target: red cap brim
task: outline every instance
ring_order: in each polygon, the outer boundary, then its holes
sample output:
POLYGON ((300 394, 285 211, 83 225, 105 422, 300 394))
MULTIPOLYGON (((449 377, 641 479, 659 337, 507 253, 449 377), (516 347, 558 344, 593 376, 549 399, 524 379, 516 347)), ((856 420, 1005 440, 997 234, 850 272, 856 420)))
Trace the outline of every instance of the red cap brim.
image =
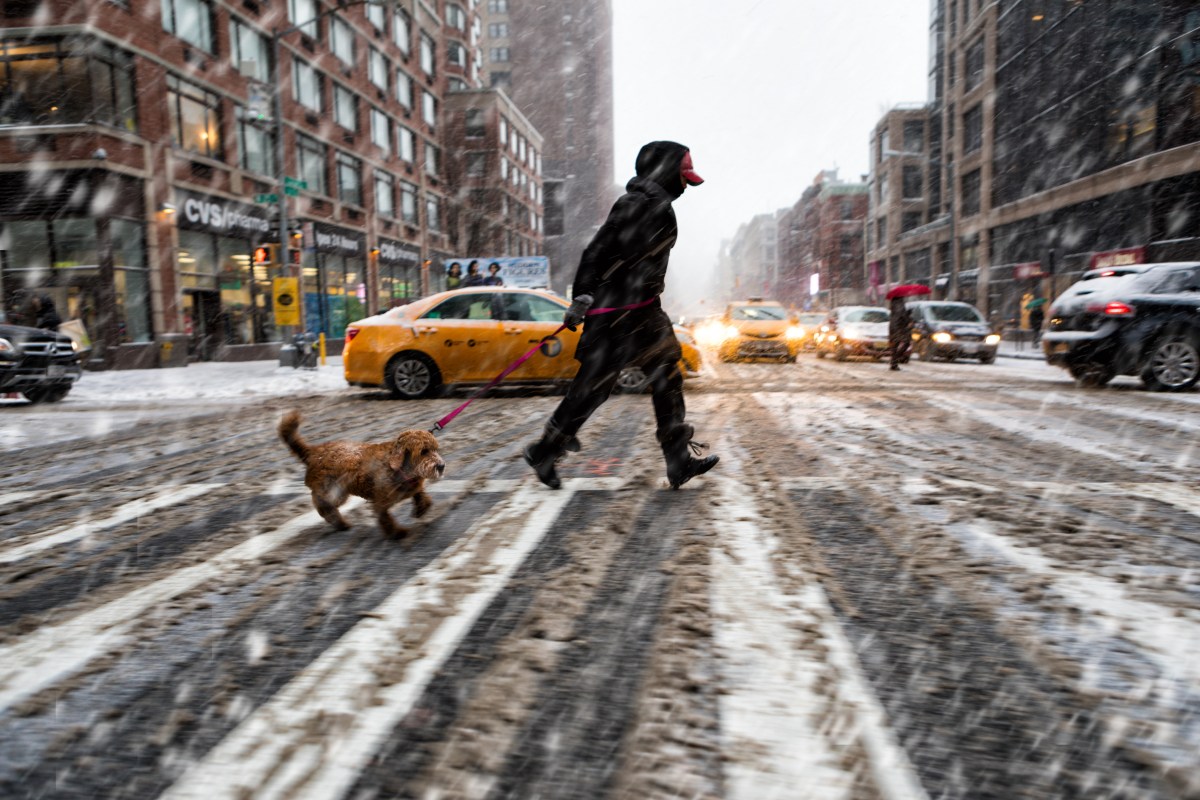
POLYGON ((691 169, 685 169, 681 171, 682 177, 686 180, 689 185, 698 185, 703 183, 704 179, 691 169))

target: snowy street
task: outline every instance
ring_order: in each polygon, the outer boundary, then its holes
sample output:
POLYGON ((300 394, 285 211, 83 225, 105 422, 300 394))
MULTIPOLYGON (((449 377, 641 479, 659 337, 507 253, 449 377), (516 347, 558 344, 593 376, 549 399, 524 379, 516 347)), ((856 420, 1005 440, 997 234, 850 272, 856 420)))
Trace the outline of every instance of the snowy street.
POLYGON ((502 393, 476 402, 439 436, 446 479, 429 487, 435 508, 417 523, 405 503, 392 511, 412 532, 403 540, 383 538, 362 500, 343 507, 352 530, 337 533, 313 511, 299 464, 274 433, 283 411, 300 408, 307 440, 385 440, 404 428, 427 428, 465 395, 410 402, 344 384, 337 360, 315 371, 283 369, 270 362, 196 364, 185 369, 87 373, 61 404, 0 403, 0 798, 687 798, 859 800, 1200 798, 1200 485, 1194 480, 1200 393, 1149 393, 1127 378, 1100 390, 1078 389, 1065 372, 1007 350, 996 363, 912 363, 897 373, 874 361, 721 364, 709 353, 703 377, 687 382, 688 417, 721 464, 676 492, 667 489, 648 396, 615 395, 582 431, 583 450, 560 464, 565 487, 553 492, 535 481, 520 455, 560 398, 548 391, 502 393))

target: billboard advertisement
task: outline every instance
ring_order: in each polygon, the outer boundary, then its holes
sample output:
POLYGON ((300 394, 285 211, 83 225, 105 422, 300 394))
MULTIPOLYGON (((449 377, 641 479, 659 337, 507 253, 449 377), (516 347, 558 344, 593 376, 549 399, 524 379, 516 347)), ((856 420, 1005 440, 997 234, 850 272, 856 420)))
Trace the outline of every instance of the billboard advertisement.
POLYGON ((480 277, 487 279, 491 273, 490 266, 496 263, 500 268, 498 275, 504 286, 523 288, 550 288, 550 266, 548 256, 500 257, 468 256, 460 258, 444 259, 447 267, 454 262, 459 264, 465 278, 468 266, 473 261, 478 263, 480 277))

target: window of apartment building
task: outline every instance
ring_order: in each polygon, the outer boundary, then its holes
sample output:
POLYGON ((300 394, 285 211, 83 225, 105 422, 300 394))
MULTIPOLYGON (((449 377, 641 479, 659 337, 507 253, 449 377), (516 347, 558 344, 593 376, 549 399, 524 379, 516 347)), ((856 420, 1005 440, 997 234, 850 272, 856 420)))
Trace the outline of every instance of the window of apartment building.
POLYGON ((296 143, 297 163, 300 179, 307 184, 307 190, 316 194, 327 195, 326 164, 326 147, 323 143, 302 134, 298 134, 296 143))
POLYGON ((924 133, 925 125, 923 121, 919 120, 909 120, 904 122, 903 127, 903 148, 906 152, 913 153, 922 152, 924 149, 924 133))
POLYGON ((486 153, 480 152, 472 152, 467 154, 466 167, 466 175, 470 177, 482 177, 486 175, 486 168, 487 160, 486 153))
POLYGON ((397 125, 397 153, 402 160, 412 164, 415 160, 415 137, 414 132, 402 125, 397 125))
POLYGON ((507 146, 509 126, 507 119, 501 115, 499 125, 499 143, 501 147, 507 146))
POLYGON ((362 184, 362 164, 361 160, 347 153, 338 151, 335 156, 335 167, 337 176, 338 198, 341 202, 359 206, 363 205, 362 184))
POLYGON ((431 127, 436 127, 437 119, 437 102, 435 97, 427 91, 422 91, 422 117, 425 123, 431 127))
POLYGON ((465 46, 458 42, 452 40, 447 43, 446 50, 448 63, 452 66, 463 68, 467 67, 467 50, 465 46))
POLYGON ((850 220, 854 218, 854 200, 851 198, 842 198, 840 204, 840 220, 850 220))
POLYGON ((904 212, 901 217, 901 232, 907 232, 919 227, 923 224, 923 216, 921 212, 904 212))
POLYGON ((373 174, 374 180, 375 212, 379 215, 390 217, 395 217, 395 178, 385 171, 376 169, 373 174))
POLYGON ((436 76, 436 45, 433 39, 429 34, 422 32, 420 38, 420 66, 427 76, 432 77, 436 76))
POLYGON ((413 225, 418 225, 417 202, 417 194, 418 190, 416 185, 406 182, 401 182, 400 187, 400 205, 401 219, 406 223, 413 225))
POLYGON ((979 213, 981 200, 981 171, 977 169, 962 177, 961 189, 962 193, 962 212, 964 217, 969 217, 979 213))
POLYGON ((248 118, 246 108, 238 106, 238 142, 241 169, 267 176, 275 176, 274 159, 274 139, 269 126, 248 118))
POLYGON ((268 81, 270 74, 270 42, 264 35, 245 23, 235 18, 231 22, 230 38, 231 42, 231 63, 241 74, 262 82, 268 81))
POLYGON ((440 208, 439 199, 435 196, 427 196, 425 201, 426 223, 428 230, 433 231, 441 231, 440 208))
POLYGON ((964 77, 968 91, 981 84, 983 79, 984 65, 984 40, 982 35, 970 45, 965 53, 964 77))
POLYGON ((982 102, 971 108, 964 114, 962 124, 964 153, 970 153, 978 150, 982 147, 983 133, 982 102))
POLYGON ((486 132, 485 113, 483 109, 471 108, 466 110, 465 127, 465 135, 470 138, 479 138, 484 136, 486 132))
POLYGON ((521 161, 525 161, 527 157, 527 141, 523 136, 518 139, 518 159, 521 161))
POLYGON ((887 169, 880 172, 878 180, 879 192, 879 203, 884 206, 892 201, 889 193, 889 179, 887 169))
POLYGON ((294 25, 302 25, 301 32, 312 38, 318 38, 318 13, 317 0, 288 0, 288 9, 289 21, 294 25))
POLYGON ((439 173, 438 168, 439 152, 438 148, 426 140, 423 145, 424 163, 424 170, 427 175, 431 177, 437 177, 439 173))
POLYGON ((903 197, 907 199, 919 198, 923 196, 923 171, 921 167, 917 165, 904 165, 902 173, 902 185, 903 197))
POLYGON ((397 101, 406 108, 411 110, 413 106, 413 94, 414 90, 412 77, 399 68, 396 73, 396 82, 395 93, 397 101))
POLYGON ((490 86, 493 88, 506 88, 511 87, 511 72, 507 71, 494 71, 490 73, 490 86))
POLYGON ((0 124, 42 125, 68 123, 98 122, 135 132, 137 128, 136 97, 132 59, 122 51, 98 42, 90 42, 86 50, 72 46, 66 41, 15 41, 0 44, 0 124))
POLYGON ((293 89, 296 101, 305 107, 317 112, 322 111, 321 77, 317 70, 304 61, 293 60, 293 89))
POLYGON ((368 74, 370 82, 385 93, 389 87, 389 75, 392 70, 387 59, 377 48, 371 47, 369 51, 368 64, 368 74))
POLYGON ((510 61, 510 49, 507 47, 494 47, 489 49, 489 61, 492 63, 506 63, 510 61))
POLYGON ((164 30, 209 53, 216 53, 213 32, 213 10, 211 0, 162 0, 161 9, 164 30))
POLYGON ((509 35, 509 27, 507 22, 502 22, 500 23, 490 23, 488 27, 488 32, 489 38, 507 38, 509 35))
POLYGON ((464 91, 469 88, 467 83, 461 79, 456 77, 450 79, 448 82, 448 90, 452 92, 459 91, 464 91))
POLYGON ((888 242, 887 237, 887 219, 886 216, 880 217, 877 223, 878 237, 877 246, 882 247, 886 246, 888 242))
POLYGON ((411 53, 411 21, 406 11, 396 9, 393 19, 393 40, 399 50, 407 56, 411 53))
POLYGON ((330 26, 330 48, 336 57, 348 67, 353 67, 355 60, 355 43, 353 30, 347 22, 337 17, 333 17, 330 26))
POLYGON ((358 132, 358 98, 356 94, 343 86, 334 83, 334 121, 351 132, 358 132))
POLYGON ((366 15, 369 22, 373 25, 375 29, 381 32, 386 32, 386 8, 382 5, 372 3, 366 6, 366 15))
POLYGON ((488 11, 491 13, 508 13, 508 0, 488 0, 488 11))
POLYGON ((391 154, 391 121, 387 114, 377 108, 372 107, 370 112, 371 141, 382 149, 385 154, 391 154))
POLYGON ((222 159, 221 120, 221 99, 215 94, 173 75, 167 75, 167 94, 172 133, 172 144, 180 149, 214 159, 222 159))
POLYGON ((509 161, 506 157, 502 156, 500 158, 500 174, 502 181, 507 181, 509 174, 509 161))
POLYGON ((840 236, 840 244, 839 255, 841 260, 846 261, 853 259, 854 255, 854 241, 852 236, 846 235, 840 236))
POLYGON ((465 10, 460 6, 453 3, 447 3, 445 10, 445 18, 448 25, 453 28, 465 33, 467 30, 467 16, 465 10))

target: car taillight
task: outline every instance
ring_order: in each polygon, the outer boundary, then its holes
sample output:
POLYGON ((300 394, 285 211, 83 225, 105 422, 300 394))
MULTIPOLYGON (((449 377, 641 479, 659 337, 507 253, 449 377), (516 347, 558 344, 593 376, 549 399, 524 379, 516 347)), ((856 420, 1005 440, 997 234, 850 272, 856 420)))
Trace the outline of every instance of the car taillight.
POLYGON ((1087 306, 1087 311, 1108 316, 1125 317, 1135 315, 1135 308, 1123 302, 1118 302, 1114 301, 1103 304, 1095 304, 1087 306))
POLYGON ((345 332, 345 340, 347 344, 354 339, 359 333, 359 329, 353 328, 347 328, 345 332))

